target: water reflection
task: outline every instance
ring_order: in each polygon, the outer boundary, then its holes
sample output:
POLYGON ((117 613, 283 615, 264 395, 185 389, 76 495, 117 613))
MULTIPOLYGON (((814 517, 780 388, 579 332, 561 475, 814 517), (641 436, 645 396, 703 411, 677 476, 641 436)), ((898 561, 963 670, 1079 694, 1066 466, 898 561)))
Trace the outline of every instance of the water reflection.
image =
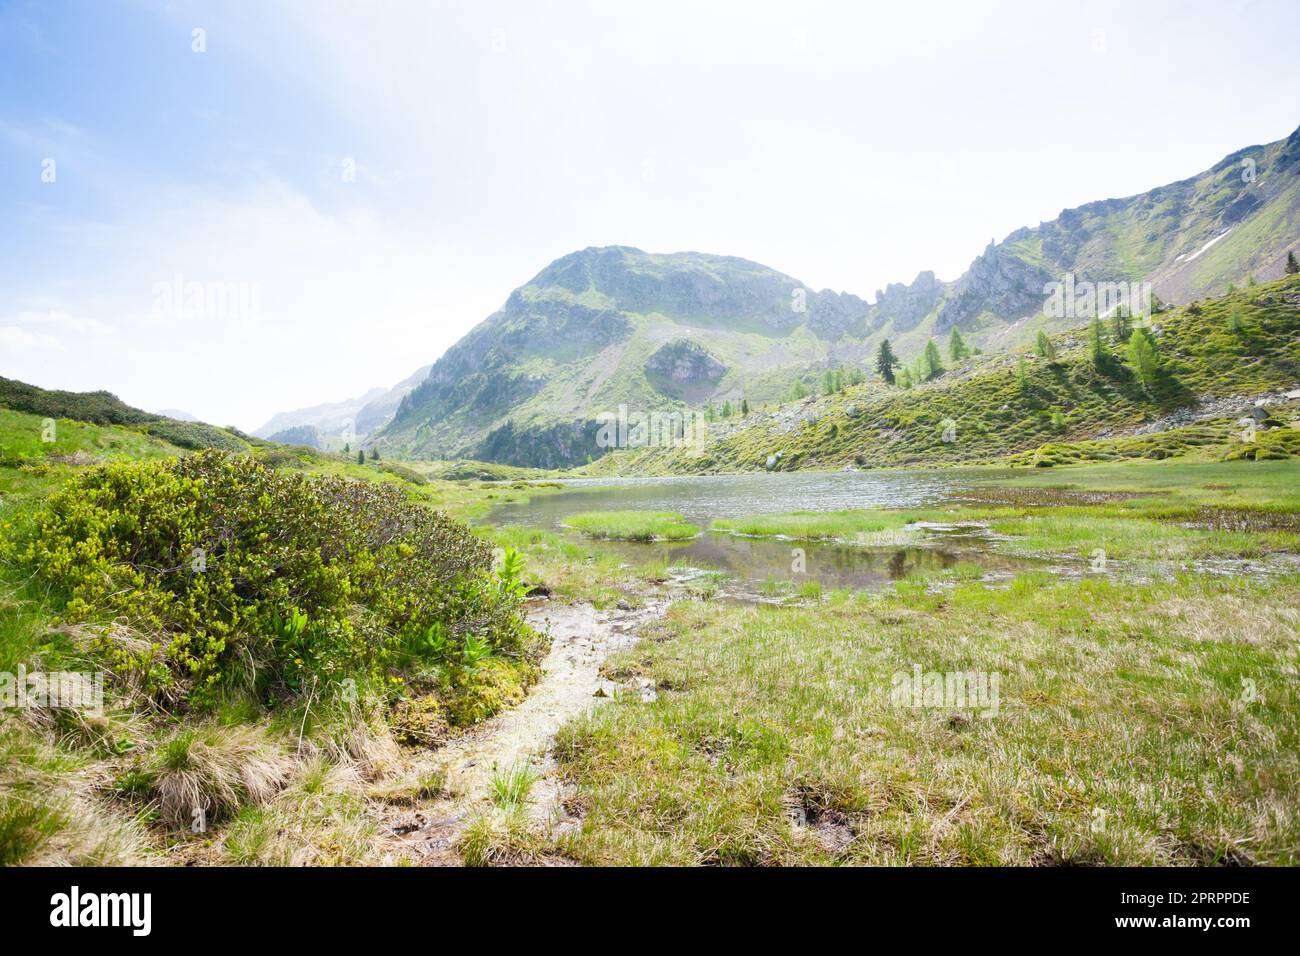
POLYGON ((957 491, 1011 473, 986 469, 955 469, 942 471, 924 470, 903 470, 848 472, 808 472, 656 478, 608 479, 580 479, 563 482, 571 490, 538 497, 527 503, 506 505, 493 512, 490 521, 507 524, 519 523, 554 528, 568 515, 582 511, 615 510, 677 511, 694 523, 707 525, 713 519, 807 510, 819 512, 868 508, 908 508, 941 502, 957 491))
MULTIPOLYGON (((566 517, 582 511, 623 510, 675 511, 706 528, 714 518, 799 511, 827 511, 860 508, 903 508, 940 503, 962 489, 1000 474, 986 470, 799 473, 657 479, 591 480, 570 483, 573 490, 536 497, 528 502, 501 505, 489 515, 489 522, 563 531, 566 517)), ((826 542, 749 537, 709 531, 690 541, 675 543, 601 542, 592 546, 621 555, 628 563, 639 564, 659 560, 669 565, 720 570, 753 587, 768 581, 801 583, 813 579, 826 588, 879 589, 907 576, 949 570, 960 564, 978 565, 986 574, 1011 574, 1035 563, 996 553, 981 528, 927 528, 920 543, 866 547, 826 542)))

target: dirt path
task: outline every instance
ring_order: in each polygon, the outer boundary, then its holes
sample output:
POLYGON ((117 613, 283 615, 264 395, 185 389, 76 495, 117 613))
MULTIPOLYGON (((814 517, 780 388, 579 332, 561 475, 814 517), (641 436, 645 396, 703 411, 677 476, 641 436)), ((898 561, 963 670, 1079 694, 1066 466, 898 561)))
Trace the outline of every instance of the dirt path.
POLYGON ((460 865, 455 843, 465 825, 487 803, 493 772, 528 762, 539 776, 531 791, 529 815, 540 822, 550 818, 560 827, 572 822, 564 820, 562 789, 548 752, 558 727, 613 695, 618 686, 600 676, 600 668, 610 654, 636 644, 636 628, 662 614, 671 601, 658 597, 639 609, 598 610, 589 604, 566 605, 550 602, 529 612, 529 623, 551 635, 551 647, 542 664, 542 677, 519 706, 494 717, 437 750, 413 755, 404 773, 414 776, 444 770, 450 798, 426 800, 414 807, 394 808, 384 816, 383 825, 395 842, 394 851, 415 856, 423 865, 460 865))

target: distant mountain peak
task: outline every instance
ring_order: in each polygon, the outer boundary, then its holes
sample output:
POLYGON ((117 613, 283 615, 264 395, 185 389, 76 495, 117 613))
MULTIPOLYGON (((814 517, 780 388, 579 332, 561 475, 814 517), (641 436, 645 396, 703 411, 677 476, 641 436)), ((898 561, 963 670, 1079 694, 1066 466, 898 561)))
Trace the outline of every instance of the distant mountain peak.
MULTIPOLYGON (((746 398, 750 405, 781 400, 795 388, 815 387, 826 370, 840 366, 868 367, 880 339, 887 336, 900 356, 915 355, 929 339, 959 327, 973 346, 1007 346, 1059 321, 1042 315, 1046 285, 1070 274, 1088 281, 1149 281, 1166 303, 1217 293, 1253 274, 1261 280, 1280 274, 1288 248, 1300 246, 1300 128, 1285 140, 1235 151, 1204 173, 1130 197, 1098 201, 1063 210, 1054 220, 1014 230, 1000 243, 992 239, 958 279, 945 283, 925 269, 910 283, 889 283, 869 303, 852 294, 813 290, 789 275, 744 258, 691 251, 656 253, 625 245, 591 246, 563 254, 510 294, 502 308, 475 327, 426 370, 386 396, 371 438, 399 453, 430 457, 472 457, 521 465, 568 466, 600 452, 592 443, 594 416, 626 405, 649 411, 694 408, 746 398)), ((323 406, 275 418, 261 432, 306 424, 323 406)))

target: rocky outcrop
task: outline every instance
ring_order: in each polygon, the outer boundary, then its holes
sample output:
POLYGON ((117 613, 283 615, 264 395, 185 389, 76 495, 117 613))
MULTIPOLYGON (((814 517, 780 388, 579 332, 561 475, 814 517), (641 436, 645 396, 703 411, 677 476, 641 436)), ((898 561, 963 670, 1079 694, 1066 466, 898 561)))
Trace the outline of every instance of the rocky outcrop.
POLYGON ((891 283, 883 290, 876 290, 874 309, 876 325, 892 322, 894 331, 907 331, 916 327, 935 307, 944 296, 945 284, 937 280, 934 271, 921 271, 911 284, 891 283))
POLYGON ((727 366, 716 358, 702 345, 687 339, 678 339, 657 349, 647 361, 645 367, 647 374, 660 390, 675 397, 681 397, 691 390, 714 387, 727 371, 727 366))
POLYGON ((1044 285, 1057 277, 1045 269, 1027 262, 1015 254, 1004 244, 1000 246, 991 242, 984 252, 974 260, 969 270, 956 282, 952 294, 938 314, 935 327, 936 333, 945 333, 953 327, 970 328, 982 313, 989 312, 1005 320, 1013 320, 1039 312, 1045 300, 1044 285))

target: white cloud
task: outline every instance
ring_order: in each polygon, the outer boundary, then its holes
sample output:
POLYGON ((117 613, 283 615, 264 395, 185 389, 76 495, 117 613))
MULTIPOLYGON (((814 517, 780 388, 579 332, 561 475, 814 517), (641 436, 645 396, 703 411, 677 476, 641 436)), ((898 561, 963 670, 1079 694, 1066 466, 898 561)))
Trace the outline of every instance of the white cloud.
POLYGON ((61 343, 56 337, 43 333, 34 333, 22 328, 14 326, 0 326, 0 345, 7 349, 23 350, 34 349, 61 349, 61 343))
POLYGON ((54 327, 80 335, 106 335, 114 333, 114 328, 107 323, 91 318, 71 314, 65 311, 54 309, 40 311, 20 311, 8 317, 7 321, 29 328, 34 327, 54 327))
POLYGON ((283 182, 266 181, 228 196, 173 183, 137 197, 129 218, 91 226, 66 254, 73 261, 94 262, 60 285, 58 304, 9 314, 6 343, 28 349, 63 338, 62 354, 51 360, 6 363, 9 374, 52 387, 107 388, 135 405, 184 407, 206 419, 253 429, 275 411, 399 381, 431 360, 504 300, 503 283, 491 264, 427 237, 389 228, 361 205, 329 213, 283 182), (186 288, 198 282, 205 293, 202 309, 156 308, 160 286, 169 290, 179 281, 186 288), (233 308, 241 290, 253 293, 257 312, 233 308), (225 309, 212 309, 214 287, 227 290, 225 309))

